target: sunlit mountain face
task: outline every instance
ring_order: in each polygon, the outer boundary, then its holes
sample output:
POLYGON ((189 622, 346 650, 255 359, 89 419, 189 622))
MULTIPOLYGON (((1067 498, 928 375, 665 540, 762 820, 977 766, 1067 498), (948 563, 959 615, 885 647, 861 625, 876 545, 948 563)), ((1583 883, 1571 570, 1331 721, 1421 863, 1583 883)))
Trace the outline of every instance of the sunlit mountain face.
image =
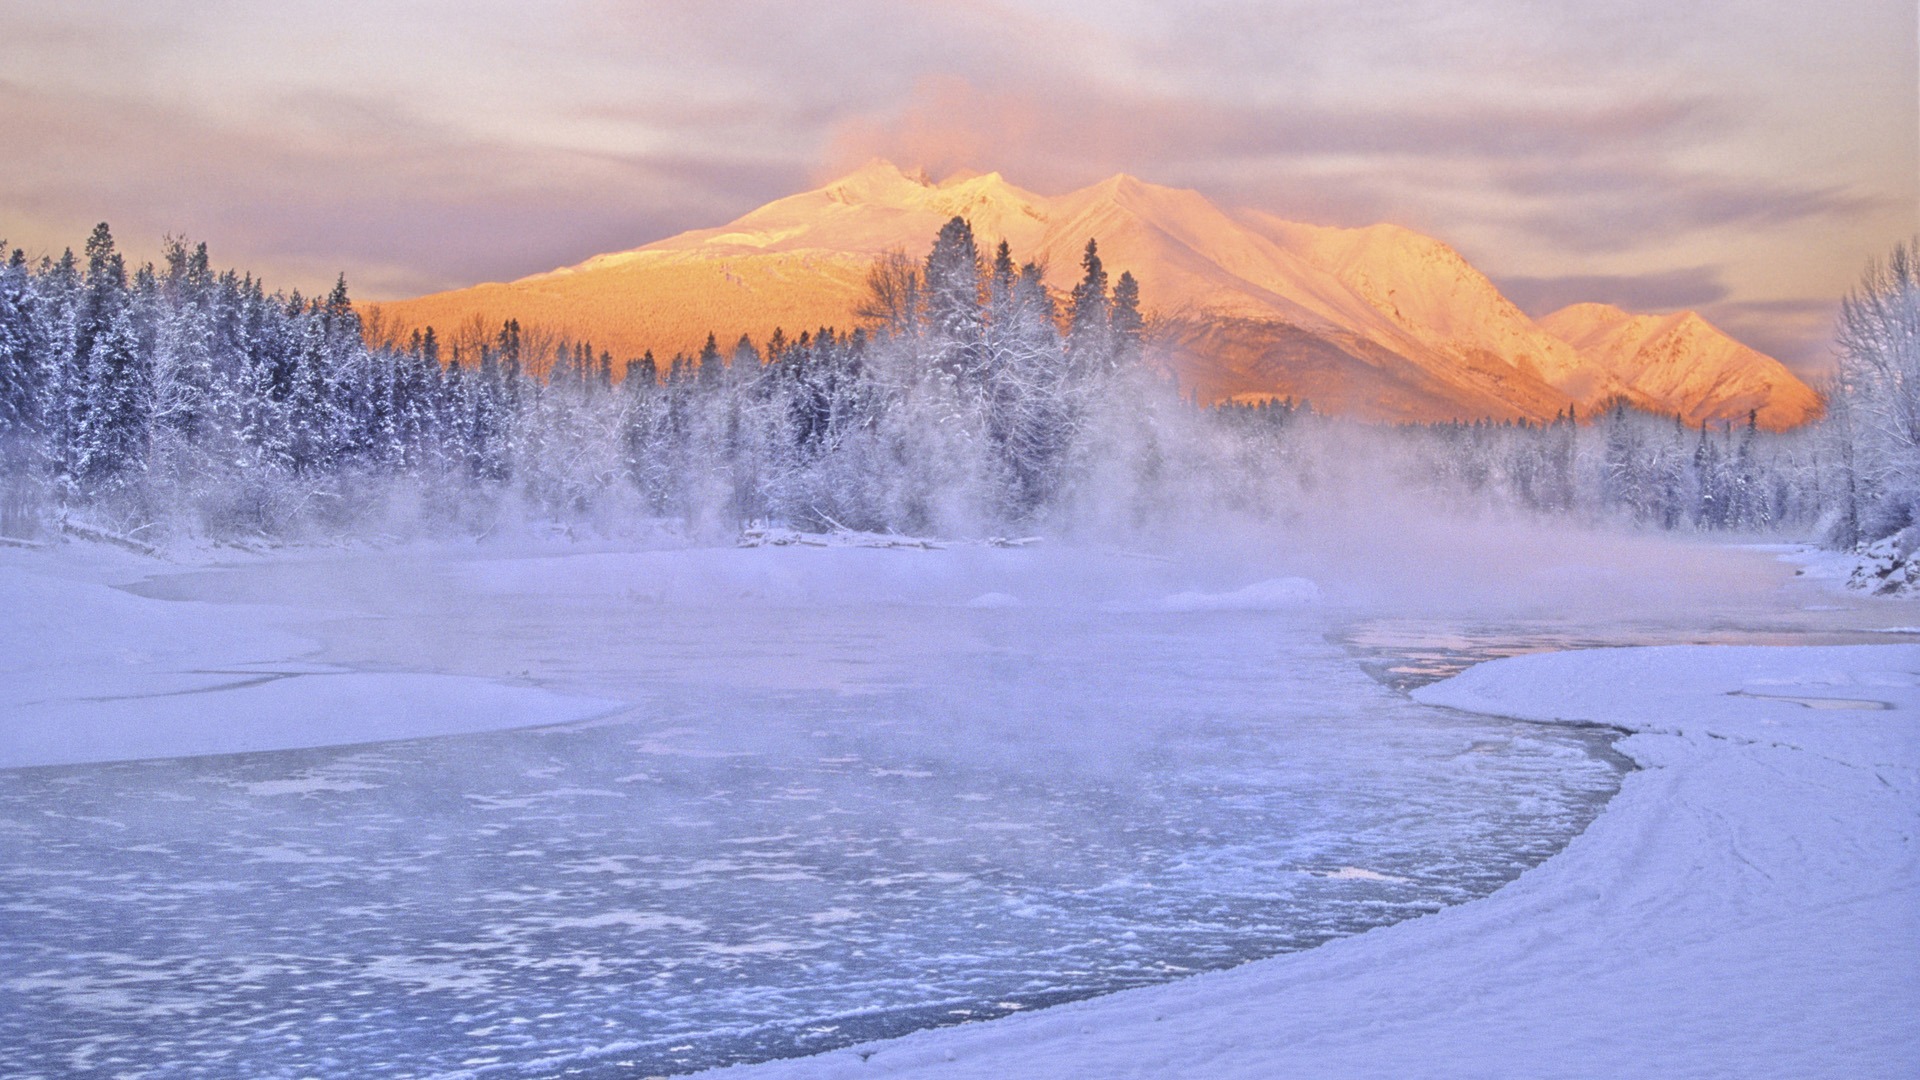
POLYGON ((943 222, 964 216, 986 249, 1007 241, 1016 260, 1046 265, 1050 284, 1065 291, 1077 280, 1086 242, 1095 239, 1109 273, 1133 272, 1154 325, 1154 358, 1198 401, 1304 398, 1322 411, 1384 421, 1546 418, 1620 399, 1694 423, 1756 419, 1764 428, 1790 428, 1818 414, 1821 399, 1780 363, 1730 338, 1693 312, 1639 316, 1604 305, 1578 304, 1536 322, 1447 244, 1396 225, 1335 228, 1294 223, 1265 212, 1222 209, 1197 192, 1154 185, 1123 174, 1061 196, 1038 196, 994 174, 958 174, 938 182, 877 161, 825 186, 772 202, 718 228, 698 230, 509 283, 494 283, 371 307, 370 322, 386 335, 434 325, 443 340, 480 336, 509 318, 627 357, 696 352, 712 332, 724 346, 744 334, 763 342, 778 327, 789 337, 820 326, 852 327, 873 260, 891 250, 919 257, 943 222))

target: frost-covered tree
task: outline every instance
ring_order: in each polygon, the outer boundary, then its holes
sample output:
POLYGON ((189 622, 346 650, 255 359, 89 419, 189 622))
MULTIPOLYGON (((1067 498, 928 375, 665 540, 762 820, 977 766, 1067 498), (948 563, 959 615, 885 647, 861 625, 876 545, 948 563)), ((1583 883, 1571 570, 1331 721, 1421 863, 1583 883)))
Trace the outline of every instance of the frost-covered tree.
POLYGON ((1039 266, 1030 262, 1016 272, 1004 243, 996 259, 992 293, 990 392, 993 437, 1008 471, 1007 508, 1013 517, 1031 516, 1051 499, 1057 487, 1066 451, 1076 436, 1082 404, 1078 397, 1057 328, 1057 313, 1039 266))
POLYGON ((32 283, 23 251, 15 249, 0 271, 0 461, 10 472, 26 469, 39 454, 46 404, 45 372, 34 352, 32 283))
POLYGON ((136 293, 106 223, 96 227, 87 244, 88 266, 77 348, 83 375, 74 393, 74 444, 70 464, 71 477, 84 482, 97 482, 139 469, 145 465, 150 352, 142 349, 142 324, 135 306, 147 297, 136 293))
POLYGON ((23 251, 15 249, 0 270, 0 531, 14 536, 26 530, 40 486, 45 480, 52 433, 48 424, 57 405, 52 369, 36 346, 34 283, 23 251))
POLYGON ((928 358, 942 374, 969 384, 977 384, 985 373, 986 315, 982 305, 983 273, 980 255, 970 224, 958 215, 942 226, 927 257, 923 278, 923 290, 928 358))
POLYGON ((1872 264, 1842 306, 1838 330, 1839 364, 1831 396, 1837 437, 1842 445, 1847 497, 1830 537, 1842 545, 1880 538, 1920 521, 1920 236, 1895 247, 1885 261, 1872 264))

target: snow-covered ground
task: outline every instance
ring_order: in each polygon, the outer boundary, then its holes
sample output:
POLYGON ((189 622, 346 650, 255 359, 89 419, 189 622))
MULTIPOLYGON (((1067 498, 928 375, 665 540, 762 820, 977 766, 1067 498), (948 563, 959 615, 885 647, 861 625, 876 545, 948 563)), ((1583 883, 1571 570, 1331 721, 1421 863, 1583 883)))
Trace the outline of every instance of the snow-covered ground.
POLYGON ((52 555, 12 550, 0 557, 0 768, 285 749, 379 741, 573 721, 616 710, 619 704, 498 681, 425 672, 354 669, 310 661, 317 644, 289 627, 312 614, 291 608, 156 602, 110 586, 115 580, 135 580, 164 567, 113 551, 80 549, 52 555))
POLYGON ((1367 535, 1344 545, 1186 555, 1052 548, 320 552, 177 566, 84 547, 0 554, 0 765, 76 763, 495 732, 391 747, 0 772, 8 957, 0 957, 18 1064, 73 1074, 341 1068, 456 1076, 651 1061, 727 1060, 745 1040, 768 1055, 1035 1004, 1171 977, 1170 957, 1267 955, 1374 925, 1359 936, 1173 983, 741 1070, 768 1076, 1912 1075, 1920 1061, 1920 896, 1914 858, 1920 645, 1612 648, 1498 659, 1407 697, 1390 689, 1483 656, 1571 646, 1703 641, 1886 642, 1920 622, 1913 601, 1869 601, 1794 575, 1774 551, 1536 534, 1504 551, 1367 535), (1585 822, 1581 800, 1614 782, 1584 733, 1496 718, 1619 725, 1639 772, 1565 850, 1486 896, 1585 822), (779 1018, 812 1006, 834 1015, 792 1035, 779 1018), (711 1019, 678 1015, 655 1002, 699 1002, 711 1019), (891 1016, 832 1009, 885 997, 891 1016), (409 1015, 447 1040, 407 1037, 409 1015))

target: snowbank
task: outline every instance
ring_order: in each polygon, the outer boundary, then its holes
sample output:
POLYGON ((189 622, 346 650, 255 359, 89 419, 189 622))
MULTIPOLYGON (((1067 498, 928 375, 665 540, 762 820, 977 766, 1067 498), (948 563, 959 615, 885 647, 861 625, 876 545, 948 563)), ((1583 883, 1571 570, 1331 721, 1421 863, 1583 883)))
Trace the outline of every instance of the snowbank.
POLYGON ((88 562, 66 551, 47 554, 7 551, 0 567, 0 720, 0 768, 287 749, 381 741, 575 721, 614 711, 619 703, 473 677, 394 671, 368 671, 304 661, 316 644, 289 626, 315 614, 288 608, 158 600, 134 595, 104 582, 135 575, 128 564, 88 562))
POLYGON ((1910 528, 1862 547, 1855 557, 1856 565, 1848 580, 1849 587, 1878 595, 1910 595, 1920 590, 1920 557, 1916 551, 1920 546, 1920 529, 1910 528))
POLYGON ((1916 546, 1920 544, 1920 531, 1909 529, 1853 550, 1835 551, 1807 545, 1749 545, 1756 550, 1772 550, 1781 560, 1799 566, 1797 574, 1833 589, 1886 597, 1908 597, 1920 592, 1920 557, 1916 557, 1916 546))
POLYGON ((1620 744, 1640 765, 1599 820, 1564 851, 1489 898, 1311 950, 1173 984, 824 1055, 730 1070, 741 1077, 1390 1077, 1413 1076, 1908 1077, 1920 1072, 1920 872, 1912 839, 1920 832, 1920 645, 1775 648, 1691 646, 1541 654, 1493 661, 1416 694, 1430 704, 1553 721, 1616 725, 1635 732, 1620 744))

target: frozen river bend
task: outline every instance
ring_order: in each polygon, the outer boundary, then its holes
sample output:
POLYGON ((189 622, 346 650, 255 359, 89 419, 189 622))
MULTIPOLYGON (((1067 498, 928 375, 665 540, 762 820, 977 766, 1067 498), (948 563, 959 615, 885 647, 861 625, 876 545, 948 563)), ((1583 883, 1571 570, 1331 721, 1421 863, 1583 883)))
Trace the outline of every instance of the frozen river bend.
POLYGON ((1302 953, 989 1026, 928 1033, 874 1048, 739 1071, 741 1077, 1451 1077, 1913 1077, 1920 1065, 1920 646, 1782 647, 1689 646, 1572 652, 1497 660, 1414 694, 1427 703, 1547 721, 1619 725, 1634 731, 1621 747, 1640 764, 1604 814, 1563 852, 1489 898, 1302 953))
MULTIPOLYGON (((1361 671, 1349 642, 1421 636, 1405 624, 1351 633, 1366 596, 1328 595, 1298 579, 1113 554, 980 551, 768 551, 448 558, 444 553, 277 560, 198 571, 23 553, 0 567, 13 609, 3 737, 17 770, 0 772, 0 1061, 9 1075, 641 1075, 821 1049, 1138 986, 1299 949, 1457 904, 1439 916, 1206 978, 768 1068, 863 1075, 926 1067, 988 1076, 1181 1072, 1194 1056, 1270 1076, 1274 1025, 1352 1018, 1354 998, 1318 1015, 1298 990, 1235 992, 1247 978, 1367 956, 1412 932, 1521 897, 1595 837, 1479 903, 1581 831, 1621 780, 1607 731, 1470 715, 1409 700, 1361 671), (176 753, 265 752, 145 761, 171 742, 176 753), (319 745, 411 735, 415 741, 331 748, 319 745)), ((1499 1005, 1504 965, 1526 972, 1548 937, 1605 944, 1604 932, 1571 933, 1563 907, 1500 916, 1510 955, 1479 956, 1470 978, 1499 1005)), ((1434 981, 1444 965, 1368 992, 1369 1008, 1443 991, 1461 1014, 1459 984, 1434 981)), ((1890 925, 1877 955, 1913 956, 1890 925)), ((1736 705, 1810 711, 1777 695, 1736 705)))

